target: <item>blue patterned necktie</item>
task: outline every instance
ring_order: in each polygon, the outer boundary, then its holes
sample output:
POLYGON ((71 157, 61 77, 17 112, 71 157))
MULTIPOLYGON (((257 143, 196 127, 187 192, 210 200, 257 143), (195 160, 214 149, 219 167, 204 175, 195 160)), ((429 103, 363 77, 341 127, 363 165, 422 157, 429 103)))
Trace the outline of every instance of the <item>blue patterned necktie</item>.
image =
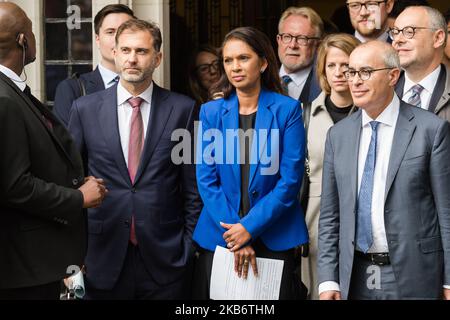
POLYGON ((374 175, 376 160, 377 133, 377 129, 379 122, 375 121, 371 121, 370 124, 372 128, 372 132, 371 139, 366 159, 360 187, 358 202, 356 233, 356 237, 357 247, 365 253, 367 253, 373 242, 371 217, 372 205, 372 197, 374 181, 374 175))
POLYGON ((416 84, 411 88, 412 92, 412 94, 408 100, 408 103, 417 107, 421 108, 421 100, 420 95, 424 88, 420 84, 416 84))
POLYGON ((283 81, 282 85, 284 93, 287 95, 289 94, 288 89, 288 84, 293 81, 291 77, 289 75, 285 75, 283 76, 282 77, 282 81, 283 81))

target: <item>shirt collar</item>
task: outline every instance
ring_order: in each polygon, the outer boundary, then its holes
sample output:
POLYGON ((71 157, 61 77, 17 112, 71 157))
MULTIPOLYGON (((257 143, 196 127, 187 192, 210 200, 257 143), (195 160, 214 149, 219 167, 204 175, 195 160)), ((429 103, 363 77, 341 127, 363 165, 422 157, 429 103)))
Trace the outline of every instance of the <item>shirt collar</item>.
POLYGON ((368 126, 370 122, 374 120, 391 127, 394 126, 397 120, 399 112, 400 106, 400 101, 397 95, 395 94, 394 93, 392 101, 390 103, 376 119, 373 119, 369 116, 367 114, 363 109, 362 112, 362 127, 368 126))
MULTIPOLYGON (((129 99, 133 97, 133 95, 126 90, 119 81, 117 88, 117 100, 118 106, 123 104, 124 103, 129 99)), ((153 89, 153 81, 148 88, 145 91, 138 95, 140 97, 144 100, 149 104, 151 104, 153 89)))
POLYGON ((15 85, 22 91, 24 91, 26 84, 16 73, 7 67, 0 64, 0 72, 1 72, 11 80, 12 80, 15 85))
MULTIPOLYGON (((436 84, 441 70, 441 65, 439 65, 436 69, 420 81, 418 82, 427 92, 431 94, 433 92, 435 84, 436 84)), ((414 85, 418 84, 414 82, 408 77, 408 76, 406 72, 405 73, 405 77, 404 94, 410 91, 414 85)))
MULTIPOLYGON (((387 32, 387 30, 384 31, 386 32, 381 33, 379 37, 375 40, 383 41, 381 42, 387 42, 389 36, 387 32)), ((354 36, 363 43, 368 41, 367 39, 356 30, 354 36)))
POLYGON ((111 81, 113 81, 118 75, 118 74, 106 68, 100 63, 99 62, 98 67, 99 71, 105 86, 105 88, 109 88, 107 87, 111 86, 111 81))
POLYGON ((289 75, 294 83, 298 86, 306 81, 312 69, 312 65, 306 68, 300 70, 294 73, 287 73, 284 67, 284 65, 282 65, 279 73, 280 77, 282 77, 285 75, 289 75))

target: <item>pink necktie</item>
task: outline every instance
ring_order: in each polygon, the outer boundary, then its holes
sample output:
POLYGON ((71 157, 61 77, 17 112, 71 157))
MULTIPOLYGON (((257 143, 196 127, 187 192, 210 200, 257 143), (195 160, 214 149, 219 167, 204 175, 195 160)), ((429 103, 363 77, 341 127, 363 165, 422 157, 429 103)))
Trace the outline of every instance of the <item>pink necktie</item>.
MULTIPOLYGON (((140 107, 141 103, 145 100, 139 97, 132 97, 128 101, 132 108, 132 113, 130 129, 130 133, 128 149, 128 170, 129 174, 132 184, 134 184, 137 171, 139 164, 144 143, 144 137, 143 122, 140 107)), ((137 245, 137 239, 135 233, 135 228, 134 215, 133 213, 132 218, 130 234, 130 241, 133 245, 137 245)))

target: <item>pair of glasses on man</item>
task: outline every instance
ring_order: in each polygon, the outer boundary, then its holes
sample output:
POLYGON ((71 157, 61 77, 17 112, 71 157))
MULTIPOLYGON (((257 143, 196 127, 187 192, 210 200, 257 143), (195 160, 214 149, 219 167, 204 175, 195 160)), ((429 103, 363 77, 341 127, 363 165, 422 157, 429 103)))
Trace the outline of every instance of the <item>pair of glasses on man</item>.
POLYGON ((377 10, 382 3, 386 3, 388 1, 386 0, 382 1, 369 1, 364 3, 360 2, 347 2, 346 4, 349 9, 352 13, 359 13, 362 7, 365 7, 366 10, 371 11, 377 10))
POLYGON ((213 61, 209 64, 203 64, 199 65, 196 67, 196 71, 202 74, 213 73, 211 72, 218 71, 220 66, 220 62, 218 59, 213 61))
POLYGON ((369 69, 361 69, 359 70, 349 69, 343 72, 344 75, 347 80, 353 80, 357 73, 359 78, 360 79, 364 81, 369 80, 373 72, 385 70, 391 70, 395 68, 389 68, 369 69))
POLYGON ((297 44, 303 46, 307 46, 311 40, 318 40, 321 38, 317 37, 310 37, 303 35, 301 35, 295 36, 288 33, 283 33, 278 35, 280 38, 282 43, 287 44, 292 43, 290 42, 294 39, 297 44))
POLYGON ((435 28, 419 27, 407 26, 402 29, 395 28, 389 28, 388 33, 389 37, 393 40, 399 36, 401 32, 406 39, 412 39, 415 35, 416 34, 416 30, 428 29, 429 30, 436 30, 435 28))

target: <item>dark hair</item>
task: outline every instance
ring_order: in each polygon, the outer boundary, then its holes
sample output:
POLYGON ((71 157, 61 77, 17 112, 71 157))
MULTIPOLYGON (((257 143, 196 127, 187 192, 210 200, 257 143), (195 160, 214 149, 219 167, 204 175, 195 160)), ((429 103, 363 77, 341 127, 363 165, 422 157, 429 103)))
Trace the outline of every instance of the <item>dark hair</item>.
POLYGON ((135 15, 134 17, 134 12, 127 6, 123 4, 112 4, 104 7, 97 13, 94 19, 94 26, 95 34, 99 35, 100 28, 103 22, 103 21, 107 15, 115 13, 122 13, 127 14, 133 18, 136 19, 135 15))
POLYGON ((450 20, 450 9, 449 9, 445 12, 445 13, 444 15, 447 25, 450 20))
POLYGON ((116 45, 118 44, 118 40, 120 36, 125 30, 140 31, 148 31, 151 35, 153 39, 153 46, 156 52, 159 52, 162 44, 162 38, 161 33, 159 27, 155 23, 137 19, 132 19, 123 23, 119 28, 116 33, 115 40, 116 45))
POLYGON ((388 15, 388 17, 395 18, 397 18, 407 7, 412 6, 429 6, 429 5, 428 1, 424 0, 396 0, 391 11, 388 15))
MULTIPOLYGON (((282 93, 283 91, 280 79, 276 56, 270 41, 266 35, 254 27, 240 27, 230 31, 225 37, 221 49, 221 60, 223 60, 223 48, 228 41, 235 39, 242 41, 251 47, 252 49, 259 57, 267 60, 268 66, 261 75, 261 86, 273 92, 282 93)), ((229 81, 224 71, 223 63, 220 64, 222 75, 217 83, 211 90, 211 92, 222 92, 224 97, 228 98, 234 89, 234 88, 229 81)))
MULTIPOLYGON (((202 52, 207 52, 212 54, 216 56, 220 60, 218 49, 208 44, 201 45, 191 54, 189 62, 188 71, 189 88, 191 92, 192 96, 198 103, 202 104, 210 100, 210 95, 208 91, 201 85, 197 70, 196 62, 198 55, 202 52)), ((220 75, 220 68, 218 71, 220 75)))

